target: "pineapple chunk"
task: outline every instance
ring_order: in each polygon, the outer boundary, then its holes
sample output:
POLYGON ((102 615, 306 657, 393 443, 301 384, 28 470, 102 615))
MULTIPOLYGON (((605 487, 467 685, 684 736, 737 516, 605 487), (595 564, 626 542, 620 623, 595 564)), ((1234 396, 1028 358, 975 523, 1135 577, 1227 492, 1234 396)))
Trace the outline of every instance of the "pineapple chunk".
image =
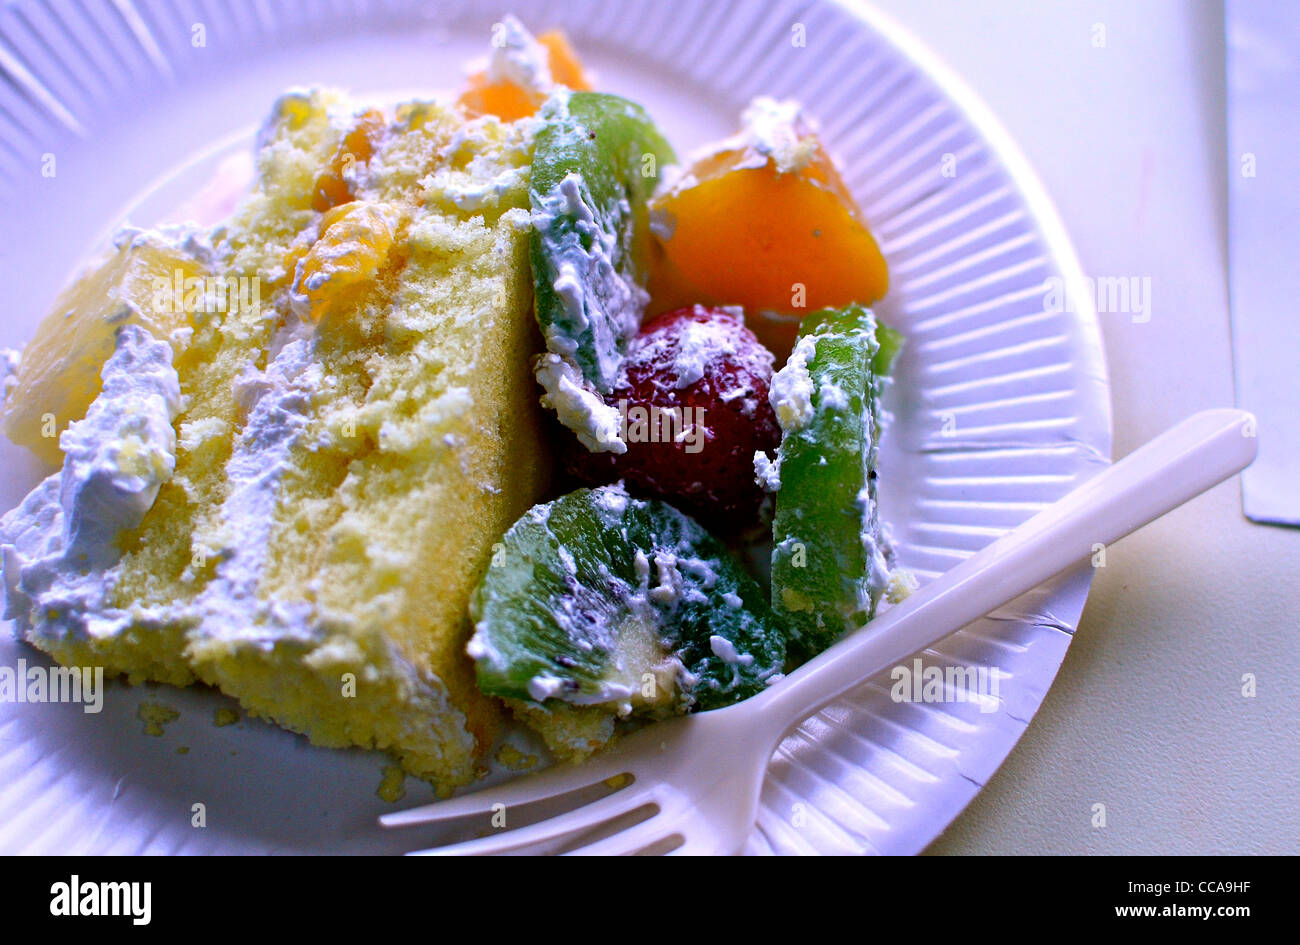
POLYGON ((12 390, 5 399, 2 428, 13 442, 26 447, 53 466, 63 463, 58 435, 71 423, 82 419, 101 388, 100 371, 114 350, 116 329, 123 324, 139 324, 156 338, 171 341, 178 356, 186 345, 185 333, 177 331, 189 325, 187 294, 204 284, 208 268, 195 254, 175 245, 161 233, 146 231, 127 234, 105 258, 90 267, 62 292, 23 353, 12 390), (179 284, 182 294, 178 298, 175 289, 179 284))

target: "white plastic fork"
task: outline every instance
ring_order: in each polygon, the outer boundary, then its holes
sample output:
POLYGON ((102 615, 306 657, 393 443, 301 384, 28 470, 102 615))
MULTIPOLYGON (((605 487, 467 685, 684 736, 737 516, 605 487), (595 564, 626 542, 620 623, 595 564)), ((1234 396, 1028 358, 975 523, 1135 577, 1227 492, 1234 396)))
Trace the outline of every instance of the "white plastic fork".
POLYGON ((840 695, 1092 555, 1096 544, 1112 543, 1248 466, 1256 454, 1255 418, 1241 410, 1217 409, 1196 414, 1157 437, 877 617, 758 696, 729 707, 647 725, 581 766, 559 765, 532 776, 442 802, 380 817, 384 827, 423 825, 494 813, 507 818, 523 804, 564 804, 566 795, 606 783, 615 790, 595 800, 587 799, 550 818, 476 839, 418 852, 443 855, 554 851, 594 855, 642 853, 707 854, 740 852, 755 822, 760 790, 771 756, 786 733, 840 695))

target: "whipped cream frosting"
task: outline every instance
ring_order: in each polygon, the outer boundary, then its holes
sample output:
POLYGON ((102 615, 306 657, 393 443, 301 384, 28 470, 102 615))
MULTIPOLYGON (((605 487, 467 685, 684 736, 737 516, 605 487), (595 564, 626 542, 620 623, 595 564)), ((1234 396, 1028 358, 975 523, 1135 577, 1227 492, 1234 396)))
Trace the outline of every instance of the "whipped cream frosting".
POLYGON ((2 408, 10 393, 17 385, 17 377, 22 355, 21 349, 5 348, 0 348, 0 408, 2 408))
POLYGON ((813 384, 808 365, 816 350, 816 336, 806 336, 799 339, 785 365, 773 375, 768 398, 783 432, 790 433, 804 429, 812 420, 814 413, 812 400, 813 384))
POLYGON ((742 114, 742 131, 731 143, 741 145, 761 165, 771 159, 780 173, 798 172, 807 166, 817 153, 819 147, 815 123, 796 100, 778 100, 763 96, 754 99, 742 114))
POLYGON ((106 605, 121 552, 117 544, 120 533, 138 527, 175 468, 176 435, 172 424, 182 405, 179 379, 172 363, 172 346, 129 323, 118 329, 115 350, 102 370, 103 388, 83 419, 70 425, 60 438, 65 457, 63 469, 47 478, 15 509, 0 519, 0 553, 6 597, 5 617, 14 620, 21 631, 30 631, 39 619, 42 633, 58 636, 72 632, 96 636, 119 631, 127 622, 127 615, 106 605))
POLYGON ((509 82, 540 97, 549 94, 555 87, 546 50, 514 15, 507 15, 493 28, 492 49, 486 71, 488 81, 494 83, 509 82))
POLYGON ((279 349, 263 371, 250 366, 236 383, 236 396, 247 411, 247 420, 238 435, 225 473, 230 485, 220 511, 219 547, 209 550, 221 559, 214 576, 192 607, 200 619, 194 633, 211 638, 263 640, 288 634, 298 637, 311 636, 311 608, 304 604, 292 605, 258 600, 257 590, 268 553, 280 484, 289 467, 290 452, 306 430, 315 391, 322 383, 321 365, 313 358, 311 324, 291 319, 272 342, 272 350, 279 349))
POLYGON ((536 379, 544 391, 541 401, 542 405, 555 410, 559 421, 573 432, 587 449, 596 452, 625 453, 627 447, 621 436, 621 418, 617 408, 609 405, 586 384, 579 367, 555 353, 539 356, 535 368, 536 379))
MULTIPOLYGON (((589 451, 623 453, 627 448, 619 430, 617 410, 603 403, 597 384, 611 384, 623 359, 623 344, 637 332, 650 294, 633 278, 620 272, 616 262, 620 233, 600 216, 586 184, 579 174, 569 173, 533 203, 532 222, 552 261, 551 285, 564 308, 565 318, 553 321, 546 329, 545 340, 549 354, 537 363, 537 380, 545 391, 542 404, 556 409, 561 423, 574 432, 589 451), (590 353, 594 356, 593 379, 580 369, 575 356, 579 346, 577 333, 591 330, 590 353), (554 225, 561 217, 571 225, 561 230, 554 225), (573 370, 564 370, 556 364, 556 357, 573 370)), ((547 121, 564 122, 569 118, 569 92, 561 86, 544 104, 541 114, 547 121)), ((625 198, 616 208, 618 218, 627 220, 631 207, 625 198)))

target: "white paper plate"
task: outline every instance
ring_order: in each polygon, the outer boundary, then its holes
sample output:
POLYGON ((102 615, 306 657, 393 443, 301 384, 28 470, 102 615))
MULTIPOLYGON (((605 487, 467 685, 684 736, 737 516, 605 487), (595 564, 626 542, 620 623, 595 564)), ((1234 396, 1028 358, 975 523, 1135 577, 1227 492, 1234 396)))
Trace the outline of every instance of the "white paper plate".
MULTIPOLYGON (((1059 312, 1045 304, 1047 280, 1079 272, 1061 225, 1032 173, 985 108, 912 39, 872 10, 820 2, 519 1, 506 5, 537 29, 557 24, 568 30, 607 88, 645 102, 681 151, 732 130, 741 107, 755 94, 798 97, 816 114, 891 262, 893 286, 881 313, 911 336, 889 402, 896 419, 882 449, 881 497, 906 565, 931 578, 1064 493, 1109 461, 1108 389, 1095 315, 1084 297, 1059 312)), ((130 211, 134 223, 149 224, 168 214, 249 138, 279 89, 326 82, 387 98, 456 86, 466 58, 481 53, 500 4, 389 2, 272 3, 268 0, 0 0, 0 179, 14 190, 0 241, 0 273, 7 287, 0 345, 24 342, 75 265, 130 211)), ((217 728, 212 713, 229 702, 209 691, 112 686, 98 716, 74 706, 0 705, 0 848, 7 852, 396 852, 415 840, 376 827, 382 755, 314 749, 303 739, 254 720, 217 728), (136 712, 143 701, 162 701, 181 713, 160 738, 145 737, 136 712), (195 804, 204 804, 206 827, 193 827, 195 804)), ((811 719, 781 747, 770 772, 752 852, 918 852, 969 802, 1019 738, 1058 669, 1084 603, 1091 571, 1085 566, 956 634, 927 655, 928 663, 997 667, 1001 699, 992 713, 972 703, 898 704, 886 676, 811 719)), ((1 446, 0 507, 15 505, 42 473, 22 451, 1 446)), ((5 636, 0 665, 43 659, 5 636)), ((405 804, 429 800, 428 786, 409 780, 405 804)))

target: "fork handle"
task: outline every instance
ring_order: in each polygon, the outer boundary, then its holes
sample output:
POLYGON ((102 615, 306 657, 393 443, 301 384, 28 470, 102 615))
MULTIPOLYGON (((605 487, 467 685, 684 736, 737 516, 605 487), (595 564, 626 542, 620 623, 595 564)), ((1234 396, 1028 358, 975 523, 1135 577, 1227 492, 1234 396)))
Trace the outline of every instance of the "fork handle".
POLYGON ((1169 429, 908 597, 803 666, 749 703, 755 710, 751 717, 771 719, 774 739, 850 689, 938 641, 1095 553, 1094 545, 1114 542, 1243 469, 1256 455, 1255 420, 1248 412, 1224 408, 1200 412, 1169 429))

